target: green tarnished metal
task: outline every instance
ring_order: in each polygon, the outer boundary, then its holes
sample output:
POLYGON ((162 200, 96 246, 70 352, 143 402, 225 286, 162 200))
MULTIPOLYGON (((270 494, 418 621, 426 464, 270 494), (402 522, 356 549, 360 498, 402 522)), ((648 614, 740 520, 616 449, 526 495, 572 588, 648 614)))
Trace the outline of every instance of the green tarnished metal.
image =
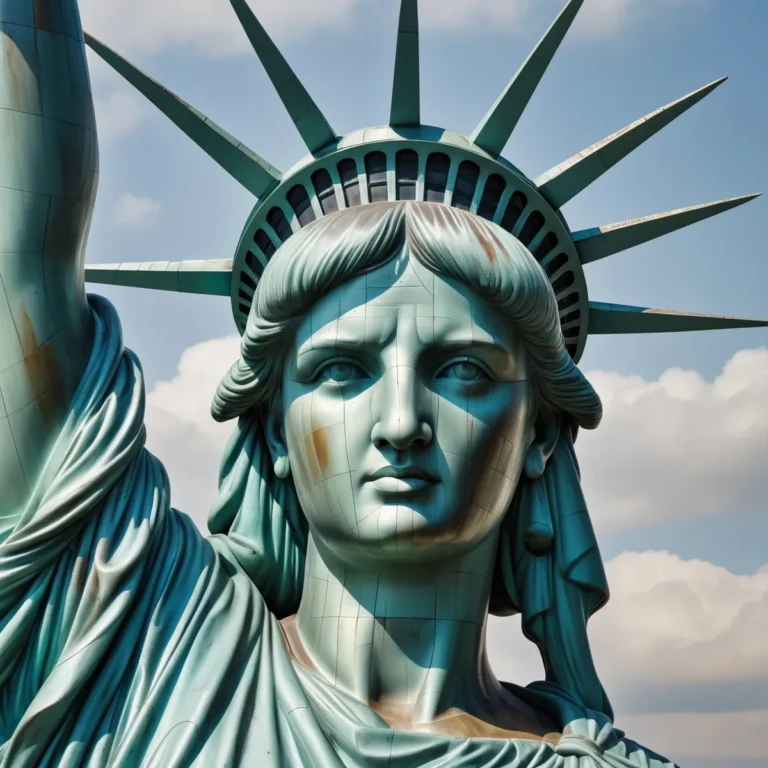
POLYGON ((582 264, 588 263, 602 259, 665 235, 708 218, 732 209, 757 198, 760 194, 752 194, 666 212, 591 229, 571 233, 582 264))
POLYGON ((535 178, 534 182, 553 206, 561 207, 595 181, 604 173, 654 135, 710 93, 728 78, 721 78, 649 114, 535 178))
POLYGON ((71 0, 54 4, 27 0, 0 0, 0 540, 12 529, 36 483, 68 412, 68 405, 86 367, 90 345, 90 314, 85 297, 83 279, 86 231, 92 215, 98 177, 98 156, 92 99, 77 7, 71 0))
POLYGON ((392 102, 391 107, 390 124, 394 126, 406 125, 419 125, 421 121, 420 114, 420 68, 418 0, 402 0, 399 21, 392 102))
POLYGON ((230 0, 243 28, 260 60, 310 152, 314 153, 337 140, 337 136, 320 110, 250 8, 245 0, 230 0))
POLYGON ((518 71, 507 87, 497 100, 489 112, 477 127, 471 137, 472 141, 492 155, 500 156, 512 133, 582 5, 584 0, 570 0, 538 45, 518 71))
POLYGON ((85 280, 91 283, 103 284, 205 295, 229 296, 231 287, 232 259, 228 260, 212 260, 165 262, 130 262, 118 264, 96 265, 87 265, 85 271, 85 280))
POLYGON ((768 327, 768 320, 728 317, 689 313, 608 303, 590 302, 589 333, 598 335, 613 334, 639 334, 698 331, 743 328, 768 327))
POLYGON ((276 168, 180 98, 144 73, 100 41, 86 34, 85 39, 90 47, 122 76, 143 94, 228 173, 257 197, 262 197, 278 184, 282 175, 276 168))

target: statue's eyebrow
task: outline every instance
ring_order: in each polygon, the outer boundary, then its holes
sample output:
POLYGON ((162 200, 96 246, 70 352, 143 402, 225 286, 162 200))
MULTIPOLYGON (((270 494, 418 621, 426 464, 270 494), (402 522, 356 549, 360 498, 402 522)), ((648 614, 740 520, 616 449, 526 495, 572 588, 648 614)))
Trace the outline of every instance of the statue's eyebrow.
POLYGON ((478 352, 501 353, 508 355, 514 354, 514 350, 510 349, 504 343, 496 341, 484 340, 468 337, 464 338, 460 337, 452 338, 437 338, 426 347, 433 350, 448 350, 454 352, 466 350, 478 352))
POLYGON ((332 352, 343 350, 355 351, 364 348, 372 351, 383 345, 377 340, 366 339, 365 335, 351 333, 347 330, 341 330, 336 327, 332 329, 326 328, 322 329, 311 336, 300 345, 297 355, 299 358, 309 353, 332 352))

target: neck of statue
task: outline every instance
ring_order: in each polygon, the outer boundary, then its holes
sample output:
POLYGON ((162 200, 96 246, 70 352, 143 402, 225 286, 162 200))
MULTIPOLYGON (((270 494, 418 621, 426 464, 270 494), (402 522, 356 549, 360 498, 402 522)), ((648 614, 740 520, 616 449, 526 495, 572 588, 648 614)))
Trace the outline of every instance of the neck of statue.
POLYGON ((374 560, 359 569, 342 562, 311 537, 307 555, 303 596, 294 624, 290 629, 296 655, 335 686, 369 705, 389 721, 415 724, 429 722, 449 713, 483 711, 499 694, 500 687, 488 666, 485 647, 485 629, 492 574, 488 566, 495 561, 497 539, 491 536, 472 551, 451 561, 396 565, 377 569, 374 560))

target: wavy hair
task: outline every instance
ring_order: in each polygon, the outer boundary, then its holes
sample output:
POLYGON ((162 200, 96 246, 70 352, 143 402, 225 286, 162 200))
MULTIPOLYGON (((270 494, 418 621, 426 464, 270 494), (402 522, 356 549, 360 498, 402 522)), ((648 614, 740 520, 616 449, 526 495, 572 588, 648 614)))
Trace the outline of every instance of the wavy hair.
POLYGON ((438 275, 458 281, 502 312, 512 323, 527 351, 535 407, 539 414, 561 421, 559 441, 542 477, 532 481, 522 476, 501 528, 489 611, 498 615, 522 614, 524 634, 540 648, 548 682, 566 690, 578 703, 611 716, 611 707, 594 669, 586 631, 586 620, 609 599, 602 561, 581 490, 579 469, 572 446, 579 428, 595 429, 603 415, 600 399, 565 349, 555 296, 546 274, 531 253, 514 237, 496 225, 467 212, 441 204, 400 202, 374 204, 341 211, 316 221, 291 237, 274 255, 258 286, 241 345, 241 356, 221 382, 213 399, 212 414, 218 422, 238 418, 238 427, 225 453, 220 476, 220 494, 208 520, 211 533, 227 535, 236 557, 261 592, 270 610, 280 618, 296 613, 301 599, 308 530, 292 481, 275 477, 263 433, 261 412, 278 397, 284 361, 299 324, 315 303, 329 292, 360 275, 371 272, 403 253, 438 275))

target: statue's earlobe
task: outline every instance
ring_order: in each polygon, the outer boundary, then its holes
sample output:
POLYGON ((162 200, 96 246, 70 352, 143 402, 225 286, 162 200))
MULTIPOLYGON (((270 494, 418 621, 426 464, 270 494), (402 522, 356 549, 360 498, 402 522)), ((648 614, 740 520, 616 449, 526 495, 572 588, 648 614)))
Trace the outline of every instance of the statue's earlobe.
POLYGON ((267 445, 273 464, 275 475, 280 479, 285 480, 291 475, 291 468, 286 439, 282 411, 278 408, 273 407, 266 410, 262 418, 264 434, 267 445))
POLYGON ((539 414, 533 427, 534 434, 526 455, 523 470, 526 477, 532 480, 538 479, 544 474, 547 464, 555 449, 559 438, 561 423, 560 418, 556 416, 539 414))

